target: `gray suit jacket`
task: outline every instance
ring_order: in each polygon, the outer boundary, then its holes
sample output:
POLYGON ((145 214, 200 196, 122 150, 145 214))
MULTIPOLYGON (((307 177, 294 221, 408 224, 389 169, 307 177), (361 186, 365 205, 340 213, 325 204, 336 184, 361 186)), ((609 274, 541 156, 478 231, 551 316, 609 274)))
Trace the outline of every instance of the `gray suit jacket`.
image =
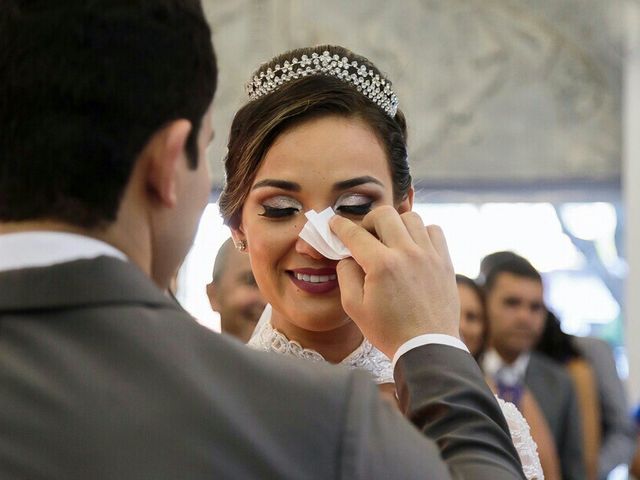
POLYGON ((623 384, 618 376, 611 348, 604 340, 588 337, 572 337, 572 341, 591 366, 595 374, 601 411, 602 431, 603 435, 599 459, 599 478, 605 480, 610 471, 620 464, 630 464, 636 447, 636 437, 635 428, 631 418, 623 384))
POLYGON ((523 478, 502 414, 472 358, 460 350, 435 344, 410 351, 399 360, 395 373, 401 405, 422 433, 382 400, 367 374, 301 362, 249 350, 241 344, 205 330, 160 291, 134 265, 103 257, 46 267, 0 272, 0 478, 5 479, 95 479, 312 479, 372 479, 453 478, 502 479, 523 478))
POLYGON ((547 421, 555 441, 559 456, 563 480, 585 480, 586 474, 582 444, 582 434, 580 414, 577 399, 572 381, 562 365, 536 352, 532 352, 525 376, 525 383, 532 393, 539 405, 547 421))

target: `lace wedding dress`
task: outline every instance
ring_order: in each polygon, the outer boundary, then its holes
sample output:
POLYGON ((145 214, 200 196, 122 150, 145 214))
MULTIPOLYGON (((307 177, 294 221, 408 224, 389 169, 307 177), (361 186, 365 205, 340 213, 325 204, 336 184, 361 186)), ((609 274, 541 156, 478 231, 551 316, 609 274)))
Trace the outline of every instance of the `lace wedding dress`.
MULTIPOLYGON (((525 475, 528 480, 543 480, 544 478, 539 458, 537 452, 537 447, 530 433, 529 426, 520 412, 513 404, 496 397, 507 422, 513 442, 522 463, 525 475)), ((253 349, 273 352, 284 355, 317 362, 325 362, 324 357, 316 351, 302 347, 298 342, 289 340, 286 336, 272 327, 271 322, 271 306, 267 305, 247 345, 253 349)), ((363 369, 371 373, 376 383, 381 384, 394 382, 391 361, 365 338, 360 346, 340 363, 346 367, 363 369)))

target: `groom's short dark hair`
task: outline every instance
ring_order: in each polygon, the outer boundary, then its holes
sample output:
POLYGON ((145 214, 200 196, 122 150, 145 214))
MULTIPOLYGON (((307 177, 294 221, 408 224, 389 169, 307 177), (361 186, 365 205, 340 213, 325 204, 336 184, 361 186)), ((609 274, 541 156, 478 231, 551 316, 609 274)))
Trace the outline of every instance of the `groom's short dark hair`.
POLYGON ((202 118, 211 102, 216 88, 217 70, 210 32, 199 0, 1 0, 0 5, 0 221, 52 219, 84 227, 93 227, 113 221, 136 158, 153 133, 172 120, 187 118, 193 125, 186 148, 191 168, 197 164, 197 136, 202 118))

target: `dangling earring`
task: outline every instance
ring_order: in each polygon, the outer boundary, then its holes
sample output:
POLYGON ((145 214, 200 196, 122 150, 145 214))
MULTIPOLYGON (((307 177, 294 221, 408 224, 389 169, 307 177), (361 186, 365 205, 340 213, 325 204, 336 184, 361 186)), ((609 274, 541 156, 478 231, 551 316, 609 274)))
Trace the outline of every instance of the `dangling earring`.
POLYGON ((239 240, 235 245, 235 247, 237 250, 242 252, 246 250, 247 246, 247 244, 245 240, 239 240))

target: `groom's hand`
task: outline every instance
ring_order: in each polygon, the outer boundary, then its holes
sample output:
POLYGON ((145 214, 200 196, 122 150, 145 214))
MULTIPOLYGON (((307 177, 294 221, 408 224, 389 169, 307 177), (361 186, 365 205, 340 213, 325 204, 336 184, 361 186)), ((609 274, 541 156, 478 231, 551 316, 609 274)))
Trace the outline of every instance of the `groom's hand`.
POLYGON ((446 334, 459 338, 459 303, 454 272, 443 232, 438 226, 432 225, 425 227, 420 217, 415 212, 408 212, 401 215, 391 206, 383 206, 375 209, 364 218, 361 226, 339 216, 332 218, 330 224, 332 230, 352 252, 353 257, 342 260, 338 263, 337 274, 340 287, 343 308, 373 344, 391 359, 402 344, 414 337, 428 333, 446 334))

